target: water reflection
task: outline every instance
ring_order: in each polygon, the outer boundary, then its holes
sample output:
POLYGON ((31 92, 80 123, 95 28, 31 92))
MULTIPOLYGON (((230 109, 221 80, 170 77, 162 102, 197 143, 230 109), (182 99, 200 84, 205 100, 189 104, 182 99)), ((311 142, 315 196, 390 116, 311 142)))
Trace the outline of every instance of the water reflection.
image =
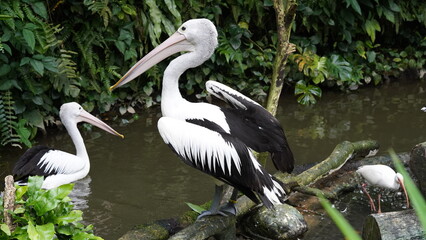
MULTIPOLYGON (((162 141, 156 126, 160 114, 158 108, 139 113, 140 118, 129 124, 108 123, 119 132, 125 135, 125 139, 114 137, 96 128, 83 134, 91 162, 91 169, 86 184, 88 191, 88 197, 83 197, 81 202, 76 202, 84 211, 84 219, 86 223, 94 224, 96 233, 106 239, 116 239, 137 224, 143 224, 154 220, 174 217, 189 209, 184 202, 202 203, 211 199, 214 184, 210 177, 182 163, 162 141)), ((425 82, 415 82, 397 83, 373 89, 365 89, 349 94, 334 92, 325 93, 316 106, 299 106, 293 97, 284 94, 278 110, 277 117, 284 127, 291 147, 295 156, 297 165, 313 163, 326 158, 337 144, 345 140, 352 141, 375 139, 379 141, 382 153, 392 146, 397 152, 408 151, 416 144, 426 140, 426 114, 419 110, 426 104, 425 82)), ((359 225, 362 223, 364 212, 356 210, 363 208, 369 211, 368 203, 361 199, 343 199, 336 204, 346 210, 345 214, 359 225)), ((74 147, 65 131, 57 131, 39 139, 38 143, 73 153, 74 147)), ((14 162, 25 151, 14 148, 4 148, 0 154, 0 176, 3 180, 6 172, 10 172, 14 162)), ((268 170, 274 171, 273 163, 268 162, 268 170)), ((335 228, 335 234, 341 238, 339 231, 335 228)), ((330 225, 323 230, 330 232, 330 225)))

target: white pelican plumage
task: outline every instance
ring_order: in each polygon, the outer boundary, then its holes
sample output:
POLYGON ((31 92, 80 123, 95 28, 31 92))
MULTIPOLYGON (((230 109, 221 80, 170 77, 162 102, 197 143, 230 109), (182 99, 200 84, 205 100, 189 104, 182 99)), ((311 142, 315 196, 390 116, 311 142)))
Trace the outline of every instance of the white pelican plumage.
POLYGON ((50 189, 84 178, 88 173, 90 169, 90 163, 88 154, 82 137, 77 127, 77 123, 84 121, 100 128, 111 134, 125 138, 105 123, 84 110, 78 103, 70 102, 62 105, 59 113, 62 124, 64 125, 74 144, 76 149, 76 155, 54 149, 44 146, 36 146, 27 150, 19 159, 16 163, 12 172, 18 184, 25 184, 29 176, 44 176, 45 178, 42 187, 44 189, 50 189))
MULTIPOLYGON (((187 69, 197 67, 210 58, 217 46, 217 31, 213 23, 206 19, 194 19, 186 22, 170 37, 135 64, 111 89, 124 85, 167 57, 179 52, 186 52, 171 61, 164 73, 163 80, 161 106, 162 116, 158 122, 158 129, 165 143, 187 164, 212 176, 238 189, 256 203, 262 202, 267 207, 271 208, 275 205, 284 202, 286 194, 282 183, 267 172, 258 162, 252 153, 252 149, 258 152, 270 152, 275 166, 280 170, 286 172, 291 172, 294 164, 293 155, 287 142, 284 132, 277 119, 259 104, 240 93, 220 83, 213 81, 207 81, 206 88, 210 93, 228 103, 231 107, 223 108, 207 103, 197 103, 189 102, 181 96, 179 89, 179 78, 187 69)), ((235 213, 228 205, 219 209, 219 203, 222 197, 222 188, 217 186, 215 196, 210 211, 204 215, 235 213)), ((235 201, 237 190, 230 199, 235 201)))
MULTIPOLYGON (((409 208, 409 199, 404 185, 404 181, 403 177, 400 173, 396 173, 393 169, 385 165, 378 164, 376 165, 365 165, 358 168, 357 172, 366 180, 368 184, 376 186, 393 190, 397 190, 402 188, 405 194, 407 208, 409 208)), ((368 193, 366 189, 366 184, 362 184, 362 189, 369 199, 370 205, 372 211, 376 211, 376 206, 375 208, 374 202, 371 197, 368 193)), ((381 211, 380 202, 380 198, 381 194, 378 194, 378 207, 377 212, 380 213, 381 211)))

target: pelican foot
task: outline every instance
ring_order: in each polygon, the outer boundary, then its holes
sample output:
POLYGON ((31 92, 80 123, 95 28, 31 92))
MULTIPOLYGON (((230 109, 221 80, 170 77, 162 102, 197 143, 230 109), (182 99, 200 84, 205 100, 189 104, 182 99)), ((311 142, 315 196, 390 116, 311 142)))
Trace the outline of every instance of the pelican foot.
POLYGON ((216 215, 227 216, 233 215, 234 217, 236 214, 236 209, 233 203, 227 203, 227 204, 221 207, 217 210, 212 210, 212 209, 205 211, 202 212, 197 218, 197 220, 207 216, 212 216, 216 215))

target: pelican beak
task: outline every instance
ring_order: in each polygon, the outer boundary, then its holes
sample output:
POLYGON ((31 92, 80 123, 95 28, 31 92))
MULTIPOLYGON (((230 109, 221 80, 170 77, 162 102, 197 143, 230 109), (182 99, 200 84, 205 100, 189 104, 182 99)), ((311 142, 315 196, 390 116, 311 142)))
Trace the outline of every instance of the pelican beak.
POLYGON ((86 122, 95 126, 111 134, 124 138, 124 135, 121 134, 116 131, 111 127, 99 119, 84 110, 82 110, 79 116, 79 120, 86 122))
POLYGON ((189 42, 183 34, 176 32, 161 44, 154 49, 136 63, 117 83, 110 87, 110 91, 125 84, 129 82, 152 67, 166 58, 176 53, 184 51, 190 51, 193 49, 193 45, 189 42))
POLYGON ((404 192, 406 199, 406 204, 407 210, 410 206, 409 201, 409 198, 405 187, 404 182, 402 179, 398 178, 399 183, 404 192))

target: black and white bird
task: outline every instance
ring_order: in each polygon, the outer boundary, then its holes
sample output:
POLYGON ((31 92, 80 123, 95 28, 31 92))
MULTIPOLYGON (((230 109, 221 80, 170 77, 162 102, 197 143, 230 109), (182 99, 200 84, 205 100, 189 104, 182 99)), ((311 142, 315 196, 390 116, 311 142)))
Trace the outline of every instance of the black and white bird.
MULTIPOLYGON (((406 200, 406 205, 409 209, 409 199, 404 185, 404 181, 403 177, 400 173, 396 173, 393 169, 385 165, 378 164, 376 165, 366 165, 359 167, 356 172, 362 176, 366 180, 368 184, 379 187, 393 190, 397 190, 402 188, 405 194, 406 200)), ((373 200, 369 194, 366 189, 367 184, 362 184, 362 189, 369 199, 370 205, 372 211, 377 211, 379 214, 381 211, 380 200, 381 194, 378 194, 378 206, 377 210, 373 200)))
MULTIPOLYGON (((284 132, 277 119, 259 104, 240 93, 220 83, 213 81, 207 81, 206 88, 210 93, 228 103, 231 107, 225 108, 202 102, 197 103, 189 102, 181 96, 179 89, 179 78, 187 69, 199 66, 211 57, 217 45, 217 31, 213 23, 206 19, 194 19, 186 22, 170 37, 135 64, 111 89, 124 85, 167 57, 179 52, 186 52, 171 61, 164 73, 163 80, 161 107, 162 115, 158 122, 158 129, 165 143, 187 164, 212 176, 236 188, 256 203, 262 202, 267 207, 271 208, 275 205, 283 202, 286 195, 282 183, 271 175, 259 164, 252 151, 263 152, 270 152, 274 165, 283 172, 292 172, 294 163, 293 155, 287 142, 284 132)), ((228 211, 235 214, 233 210, 224 207, 220 209, 219 203, 222 198, 222 187, 216 186, 216 191, 211 208, 205 215, 218 214, 226 215, 228 211)), ((236 199, 237 191, 234 191, 231 201, 236 199)))
POLYGON ((84 110, 78 103, 70 102, 62 105, 59 113, 62 124, 64 125, 74 144, 76 149, 76 155, 54 149, 44 146, 36 146, 27 150, 19 159, 16 163, 12 172, 14 176, 15 180, 18 184, 26 184, 29 176, 44 176, 42 189, 51 189, 69 183, 76 181, 85 177, 89 173, 90 167, 90 163, 88 154, 82 137, 77 127, 77 123, 84 121, 98 127, 107 132, 125 138, 105 123, 84 110))

